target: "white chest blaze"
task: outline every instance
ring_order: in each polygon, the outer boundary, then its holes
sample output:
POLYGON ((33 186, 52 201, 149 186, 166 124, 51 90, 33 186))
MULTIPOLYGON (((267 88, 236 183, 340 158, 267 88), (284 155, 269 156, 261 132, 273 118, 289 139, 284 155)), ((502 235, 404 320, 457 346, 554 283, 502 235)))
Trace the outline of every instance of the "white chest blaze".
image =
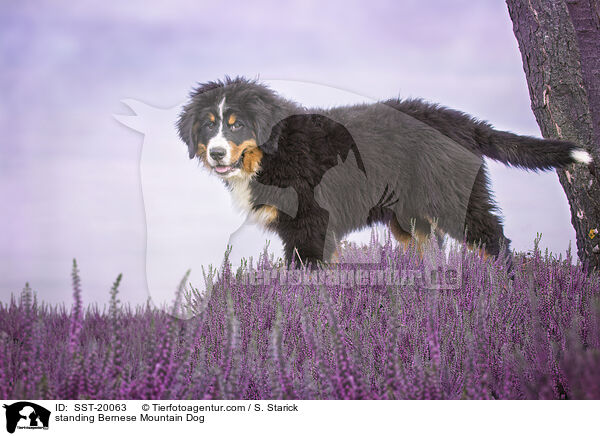
POLYGON ((242 212, 246 213, 250 213, 252 211, 251 194, 249 182, 250 182, 250 177, 239 176, 228 179, 228 183, 231 190, 231 193, 234 206, 235 207, 242 212))
POLYGON ((243 213, 247 214, 249 219, 254 223, 265 226, 266 225, 273 221, 273 208, 269 206, 265 206, 261 207, 256 210, 253 209, 252 198, 250 184, 251 176, 244 176, 228 178, 228 184, 231 191, 232 200, 234 207, 243 213))

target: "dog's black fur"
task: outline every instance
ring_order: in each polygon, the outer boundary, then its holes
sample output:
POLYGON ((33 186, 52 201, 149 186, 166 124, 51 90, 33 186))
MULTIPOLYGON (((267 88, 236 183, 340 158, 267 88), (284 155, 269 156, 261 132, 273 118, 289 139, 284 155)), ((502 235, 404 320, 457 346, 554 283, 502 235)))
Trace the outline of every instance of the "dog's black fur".
POLYGON ((240 205, 267 227, 278 233, 283 241, 287 263, 291 262, 296 252, 301 261, 313 264, 331 259, 338 241, 349 232, 379 222, 387 223, 398 240, 406 241, 410 238, 411 221, 417 234, 429 234, 434 219, 440 230, 459 240, 463 239, 472 244, 484 243, 487 254, 499 255, 502 247, 508 252, 510 241, 504 236, 501 220, 496 214, 497 208, 490 196, 488 179, 483 156, 517 167, 533 170, 545 170, 581 161, 583 151, 572 142, 541 139, 494 130, 490 125, 462 113, 418 100, 392 100, 370 105, 366 104, 329 109, 307 109, 278 95, 259 83, 241 78, 202 84, 194 90, 178 121, 179 134, 188 147, 190 158, 199 157, 204 164, 219 174, 240 205), (216 144, 228 144, 227 157, 213 159, 216 144))

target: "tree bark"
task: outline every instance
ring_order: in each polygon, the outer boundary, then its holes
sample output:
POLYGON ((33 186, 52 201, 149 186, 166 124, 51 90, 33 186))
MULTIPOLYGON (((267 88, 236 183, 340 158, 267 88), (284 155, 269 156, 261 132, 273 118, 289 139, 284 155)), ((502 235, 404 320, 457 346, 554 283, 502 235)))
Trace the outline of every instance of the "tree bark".
POLYGON ((591 270, 600 268, 600 65, 600 0, 506 0, 514 31, 521 53, 534 114, 544 137, 561 138, 580 144, 592 155, 593 161, 590 165, 578 164, 556 171, 570 205, 572 223, 576 232, 578 257, 591 270))

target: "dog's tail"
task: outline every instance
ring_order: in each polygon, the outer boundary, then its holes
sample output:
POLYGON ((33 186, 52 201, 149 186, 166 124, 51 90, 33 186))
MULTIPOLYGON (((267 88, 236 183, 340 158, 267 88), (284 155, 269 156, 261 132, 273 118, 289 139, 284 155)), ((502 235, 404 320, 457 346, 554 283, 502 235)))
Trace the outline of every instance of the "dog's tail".
POLYGON ((460 144, 479 156, 483 155, 507 165, 534 170, 546 170, 558 167, 562 167, 572 163, 582 163, 589 164, 592 160, 591 155, 579 146, 572 142, 552 139, 541 139, 533 137, 517 135, 509 132, 494 130, 490 124, 476 119, 464 113, 417 99, 413 100, 393 100, 385 103, 407 114, 432 127, 460 144))

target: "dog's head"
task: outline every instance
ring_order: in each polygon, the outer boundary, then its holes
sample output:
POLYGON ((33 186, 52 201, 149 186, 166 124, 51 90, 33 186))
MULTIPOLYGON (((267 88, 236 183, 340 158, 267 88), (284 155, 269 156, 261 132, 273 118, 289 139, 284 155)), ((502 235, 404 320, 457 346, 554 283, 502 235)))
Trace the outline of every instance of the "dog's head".
POLYGON ((209 82, 198 86, 190 95, 190 101, 184 107, 177 124, 180 137, 187 144, 190 160, 198 156, 203 164, 220 176, 227 179, 238 176, 253 175, 259 170, 263 152, 271 152, 270 138, 272 127, 285 117, 290 103, 281 98, 268 88, 255 82, 241 78, 231 79, 226 77, 225 81, 209 82))

